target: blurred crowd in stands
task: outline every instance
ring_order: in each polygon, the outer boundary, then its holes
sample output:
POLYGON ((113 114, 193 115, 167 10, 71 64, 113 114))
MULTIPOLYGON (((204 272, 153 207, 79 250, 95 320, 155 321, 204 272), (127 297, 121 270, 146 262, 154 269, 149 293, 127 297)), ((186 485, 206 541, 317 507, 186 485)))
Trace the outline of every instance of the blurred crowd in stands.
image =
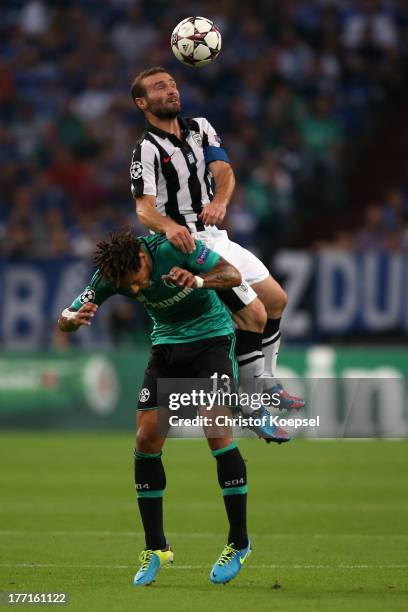
MULTIPOLYGON (((349 150, 382 108, 400 89, 408 48, 408 2, 401 0, 254 0, 250 2, 207 0, 170 3, 165 0, 2 0, 0 10, 0 256, 17 259, 90 255, 96 240, 113 228, 136 222, 129 186, 129 168, 132 149, 143 129, 143 118, 133 106, 128 89, 135 74, 148 66, 163 65, 176 76, 182 96, 185 116, 206 116, 220 132, 237 176, 238 186, 227 222, 233 236, 245 246, 257 246, 264 255, 277 246, 290 246, 302 223, 323 209, 336 210, 348 203, 343 178, 349 150), (177 21, 192 14, 213 18, 223 33, 224 49, 215 63, 200 70, 182 66, 172 56, 168 39, 177 21)), ((398 187, 367 208, 364 228, 352 234, 340 233, 335 244, 360 249, 380 246, 394 251, 407 248, 407 214, 408 188, 398 187)))
POLYGON ((363 223, 352 232, 342 229, 336 233, 334 239, 329 242, 325 241, 315 244, 318 249, 344 249, 348 251, 352 250, 358 252, 374 250, 389 253, 408 252, 408 180, 405 190, 395 189, 390 189, 381 201, 370 203, 365 209, 363 223))

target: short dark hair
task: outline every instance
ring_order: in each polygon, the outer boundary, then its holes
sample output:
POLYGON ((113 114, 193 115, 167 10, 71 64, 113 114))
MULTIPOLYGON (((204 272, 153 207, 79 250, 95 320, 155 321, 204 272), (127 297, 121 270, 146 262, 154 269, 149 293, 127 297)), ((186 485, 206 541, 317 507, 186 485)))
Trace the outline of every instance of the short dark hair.
POLYGON ((164 68, 160 66, 156 66, 144 70, 137 75, 134 79, 131 86, 131 93, 133 101, 139 97, 144 97, 146 92, 143 84, 143 80, 148 77, 156 74, 169 72, 164 68))
POLYGON ((109 239, 97 243, 93 259, 99 270, 102 276, 113 283, 118 287, 122 278, 132 271, 138 272, 141 267, 140 253, 142 248, 141 242, 134 236, 131 230, 124 230, 109 234, 109 239))

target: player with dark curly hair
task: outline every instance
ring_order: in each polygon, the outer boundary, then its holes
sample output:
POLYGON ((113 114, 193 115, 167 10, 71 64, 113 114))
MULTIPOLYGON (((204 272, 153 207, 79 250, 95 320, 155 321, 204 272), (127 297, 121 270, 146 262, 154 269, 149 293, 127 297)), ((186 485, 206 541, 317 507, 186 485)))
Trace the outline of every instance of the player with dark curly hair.
MULTIPOLYGON (((146 548, 140 555, 141 566, 133 581, 135 586, 151 584, 160 567, 172 561, 173 555, 164 533, 162 496, 167 482, 161 457, 167 431, 161 428, 163 411, 157 392, 158 378, 177 378, 212 379, 216 376, 237 379, 237 364, 235 358, 235 335, 230 314, 217 295, 216 290, 238 286, 242 279, 237 269, 197 240, 191 253, 184 254, 173 246, 163 235, 136 237, 128 231, 114 234, 107 240, 98 243, 94 258, 98 268, 89 285, 59 317, 59 326, 62 331, 73 332, 83 325, 89 325, 101 304, 112 295, 119 294, 138 300, 144 305, 153 320, 152 349, 139 398, 135 452, 135 482, 139 507, 146 538, 146 548)), ((216 435, 204 427, 209 446, 217 464, 217 473, 230 526, 227 544, 211 572, 211 582, 225 583, 234 578, 251 552, 251 544, 247 534, 246 517, 247 484, 245 463, 228 427, 216 435)))
POLYGON ((98 267, 101 275, 119 287, 121 279, 125 277, 129 271, 139 272, 141 265, 140 253, 142 248, 141 242, 134 237, 131 231, 127 232, 112 234, 110 240, 100 241, 97 245, 94 256, 94 262, 98 267))

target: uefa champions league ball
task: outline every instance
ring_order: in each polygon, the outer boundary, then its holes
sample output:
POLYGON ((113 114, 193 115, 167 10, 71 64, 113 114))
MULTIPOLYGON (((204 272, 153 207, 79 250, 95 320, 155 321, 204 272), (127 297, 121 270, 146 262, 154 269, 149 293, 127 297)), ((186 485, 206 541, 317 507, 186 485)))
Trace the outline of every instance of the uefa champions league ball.
POLYGON ((219 31, 212 21, 206 18, 197 16, 186 18, 177 25, 173 31, 171 38, 171 47, 174 54, 178 60, 184 64, 194 67, 201 67, 206 65, 213 61, 218 55, 221 49, 222 39, 219 31))

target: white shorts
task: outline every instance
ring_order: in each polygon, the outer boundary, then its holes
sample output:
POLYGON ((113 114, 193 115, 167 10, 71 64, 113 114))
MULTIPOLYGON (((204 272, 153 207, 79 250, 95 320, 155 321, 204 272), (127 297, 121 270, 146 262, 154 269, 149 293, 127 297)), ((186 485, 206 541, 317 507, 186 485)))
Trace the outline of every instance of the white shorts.
MULTIPOLYGON (((200 232, 194 233, 193 237, 200 240, 212 250, 219 254, 227 261, 236 267, 240 272, 244 282, 240 287, 233 288, 233 290, 242 303, 241 308, 252 302, 257 296, 255 292, 249 285, 265 280, 270 274, 266 267, 253 253, 233 241, 229 240, 227 232, 214 227, 200 232)), ((231 308, 231 310, 239 311, 239 308, 231 308)), ((223 300, 228 304, 227 300, 223 300)))

